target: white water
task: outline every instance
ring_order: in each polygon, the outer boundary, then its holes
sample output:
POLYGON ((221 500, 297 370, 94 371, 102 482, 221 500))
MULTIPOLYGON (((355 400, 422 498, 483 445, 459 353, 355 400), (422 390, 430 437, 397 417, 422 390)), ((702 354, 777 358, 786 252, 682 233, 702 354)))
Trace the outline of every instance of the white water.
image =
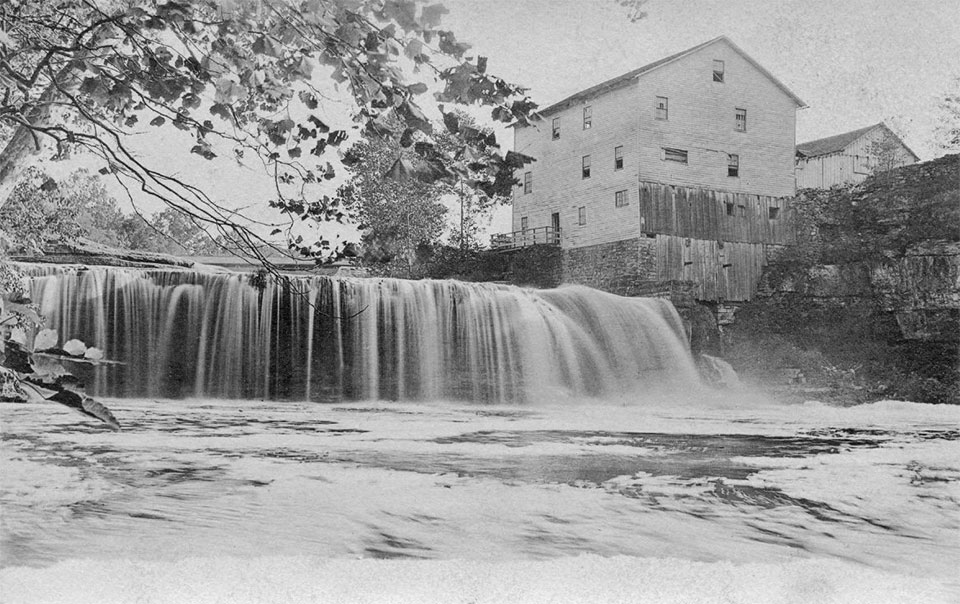
POLYGON ((550 399, 559 395, 604 396, 693 382, 697 379, 678 314, 667 300, 624 298, 577 286, 548 290, 531 290, 496 284, 378 279, 296 278, 282 285, 269 280, 261 291, 251 286, 247 275, 182 271, 27 267, 34 275, 31 294, 51 328, 104 350, 107 358, 124 362, 87 376, 93 394, 104 396, 260 398, 276 400, 457 400, 505 403, 550 399))
POLYGON ((949 602, 960 600, 956 570, 960 555, 960 408, 889 402, 846 408, 717 399, 702 394, 601 403, 577 399, 536 406, 494 406, 362 402, 331 405, 212 400, 108 400, 126 430, 112 434, 59 406, 0 404, 2 440, 0 593, 4 602, 949 602))

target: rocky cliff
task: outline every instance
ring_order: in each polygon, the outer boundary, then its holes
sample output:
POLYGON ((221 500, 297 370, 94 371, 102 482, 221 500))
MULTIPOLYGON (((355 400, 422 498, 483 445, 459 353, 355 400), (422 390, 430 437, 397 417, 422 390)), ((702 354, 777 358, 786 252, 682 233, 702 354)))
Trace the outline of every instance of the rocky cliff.
POLYGON ((765 273, 759 300, 738 310, 736 323, 726 331, 726 354, 742 372, 767 377, 779 375, 851 391, 862 398, 897 397, 926 402, 960 402, 960 176, 960 156, 953 155, 875 175, 859 186, 801 191, 797 196, 799 245, 785 252, 765 273))

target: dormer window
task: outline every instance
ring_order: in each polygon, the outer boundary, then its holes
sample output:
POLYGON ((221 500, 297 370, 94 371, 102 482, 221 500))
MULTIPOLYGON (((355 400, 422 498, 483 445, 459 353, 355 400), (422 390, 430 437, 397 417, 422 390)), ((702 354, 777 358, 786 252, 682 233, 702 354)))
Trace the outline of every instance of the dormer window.
POLYGON ((720 60, 713 60, 713 81, 722 83, 724 80, 724 61, 720 60))

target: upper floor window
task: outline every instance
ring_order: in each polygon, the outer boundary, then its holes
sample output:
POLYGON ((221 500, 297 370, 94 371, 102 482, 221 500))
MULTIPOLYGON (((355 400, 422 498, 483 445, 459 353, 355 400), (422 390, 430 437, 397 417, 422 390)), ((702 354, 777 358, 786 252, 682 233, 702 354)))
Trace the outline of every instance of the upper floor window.
POLYGON ((736 108, 735 113, 735 131, 745 132, 747 129, 747 114, 746 109, 736 108))
POLYGON ((525 232, 528 228, 528 217, 522 217, 521 220, 521 230, 525 232))
POLYGON ((720 60, 713 60, 713 82, 724 82, 724 61, 720 60))
POLYGON ((619 170, 623 168, 624 164, 623 155, 623 146, 616 146, 614 150, 614 166, 615 170, 619 170))
POLYGON ((532 172, 524 172, 524 179, 523 186, 524 194, 532 193, 533 184, 532 181, 532 172))
POLYGON ((668 98, 664 97, 658 96, 655 103, 655 118, 659 120, 668 120, 668 98))
POLYGON ((591 174, 591 155, 586 155, 582 157, 582 179, 590 178, 591 174))
POLYGON ((627 190, 615 191, 615 207, 624 207, 628 205, 627 196, 627 190))
POLYGON ((560 119, 561 118, 557 117, 552 120, 552 139, 556 140, 560 138, 560 119))
POLYGON ((587 221, 586 206, 581 206, 578 210, 578 225, 586 225, 587 221))
POLYGON ((671 148, 662 148, 662 159, 665 161, 673 161, 685 164, 688 164, 688 151, 686 150, 671 148))
POLYGON ((733 177, 739 177, 739 169, 740 165, 739 160, 739 155, 735 154, 728 154, 728 176, 733 177))
POLYGON ((592 128, 592 106, 585 106, 583 109, 583 128, 584 130, 592 128))

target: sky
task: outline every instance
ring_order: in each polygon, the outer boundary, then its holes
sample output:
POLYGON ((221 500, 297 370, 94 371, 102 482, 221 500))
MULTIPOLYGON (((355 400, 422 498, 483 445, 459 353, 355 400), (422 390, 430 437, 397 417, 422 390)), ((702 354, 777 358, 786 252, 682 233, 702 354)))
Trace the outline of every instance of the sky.
POLYGON ((725 34, 810 106, 798 112, 797 138, 799 143, 887 120, 923 160, 940 154, 932 143, 937 104, 960 73, 960 0, 649 0, 645 7, 647 17, 633 24, 617 0, 443 0, 450 11, 445 23, 463 40, 474 44, 473 52, 489 57, 488 71, 529 88, 532 99, 545 106, 578 91, 658 59, 725 34))
MULTIPOLYGON (((488 71, 527 88, 531 97, 542 106, 663 57, 725 34, 808 104, 797 114, 797 141, 802 142, 886 121, 924 161, 944 153, 933 143, 939 101, 950 90, 960 90, 960 0, 647 0, 645 18, 633 23, 618 0, 439 0, 450 10, 442 26, 455 32, 459 40, 472 44, 471 53, 488 57, 488 71)), ((273 189, 260 170, 248 167, 241 171, 222 162, 197 162, 168 132, 161 141, 151 138, 143 148, 160 159, 165 167, 202 185, 216 181, 212 197, 232 207, 262 208, 273 189)), ((511 231, 509 207, 495 213, 489 232, 511 231)), ((512 144, 512 134, 506 128, 498 132, 505 149, 512 144)), ((337 228, 324 231, 354 239, 355 230, 337 228)), ((160 207, 148 201, 140 205, 148 214, 160 207)))
MULTIPOLYGON (((939 103, 948 90, 960 88, 960 0, 649 0, 644 8, 648 16, 634 23, 617 0, 443 0, 450 11, 444 22, 462 40, 473 44, 472 53, 488 57, 488 71, 529 88, 529 96, 543 106, 658 59, 725 34, 809 105, 797 113, 797 142, 803 142, 864 127, 884 120, 924 161, 943 154, 934 142, 939 103)), ((510 231, 509 209, 496 213, 491 231, 510 231)))

